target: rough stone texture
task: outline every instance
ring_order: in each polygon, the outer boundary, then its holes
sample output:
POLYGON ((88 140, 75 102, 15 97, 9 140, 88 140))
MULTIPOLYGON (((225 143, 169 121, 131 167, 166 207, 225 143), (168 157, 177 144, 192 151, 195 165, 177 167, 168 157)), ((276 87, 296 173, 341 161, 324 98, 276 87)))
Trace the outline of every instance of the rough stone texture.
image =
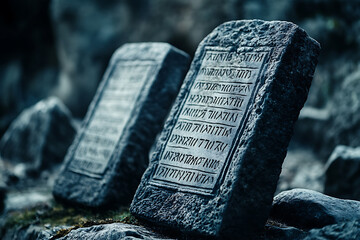
POLYGON ((57 231, 61 230, 64 227, 55 227, 51 228, 51 227, 48 228, 44 226, 34 225, 31 225, 27 226, 21 226, 9 229, 6 229, 6 233, 2 236, 1 237, 2 240, 15 240, 13 239, 20 240, 47 240, 52 238, 52 236, 56 235, 57 231))
POLYGON ((354 148, 343 146, 337 146, 330 157, 326 165, 326 172, 325 170, 326 177, 325 184, 324 193, 331 196, 348 199, 360 200, 360 148, 354 148))
POLYGON ((107 224, 91 226, 92 227, 81 228, 73 230, 68 234, 59 240, 80 240, 84 239, 93 240, 110 240, 127 239, 131 240, 132 239, 155 240, 159 239, 163 240, 167 239, 170 240, 170 238, 165 237, 146 228, 141 226, 119 223, 114 223, 110 224, 107 224))
POLYGON ((264 239, 267 240, 302 240, 307 234, 307 232, 301 230, 293 227, 284 227, 270 226, 266 226, 265 230, 265 234, 264 239))
MULTIPOLYGON (((319 51, 319 44, 308 36, 304 31, 292 23, 284 22, 267 22, 255 20, 227 22, 219 26, 200 43, 189 71, 176 101, 169 116, 147 170, 144 175, 135 196, 130 209, 134 215, 144 220, 160 225, 179 230, 186 233, 228 237, 249 238, 262 232, 268 215, 288 143, 292 133, 294 124, 307 96, 319 51), (167 179, 168 170, 162 164, 169 160, 163 159, 163 152, 172 147, 170 143, 177 144, 181 137, 176 137, 173 131, 188 137, 188 133, 180 132, 178 118, 185 115, 191 103, 200 98, 191 93, 209 94, 208 90, 196 91, 201 86, 192 84, 205 78, 204 74, 208 75, 207 83, 220 81, 215 75, 212 81, 207 68, 211 65, 217 67, 255 67, 251 75, 240 76, 232 80, 252 83, 254 87, 232 90, 245 95, 242 115, 235 120, 237 127, 231 128, 230 138, 236 143, 232 145, 228 139, 214 135, 204 135, 209 140, 221 140, 230 144, 216 143, 216 149, 212 148, 215 144, 202 146, 198 145, 191 146, 188 141, 197 141, 190 138, 181 147, 188 147, 187 153, 200 157, 215 158, 215 165, 206 168, 201 165, 201 161, 208 162, 209 159, 203 159, 198 163, 186 165, 185 160, 183 164, 176 163, 182 159, 169 157, 180 167, 189 167, 195 171, 182 172, 173 170, 167 179), (216 51, 233 53, 224 60, 229 62, 224 65, 216 60, 216 51), (197 172, 197 169, 215 170, 216 177, 197 172), (222 179, 217 183, 220 166, 227 166, 222 179), (169 180, 170 184, 162 183, 162 179, 169 180), (214 151, 220 151, 226 149, 225 155, 214 151), (183 187, 177 183, 190 185, 190 187, 183 187), (254 94, 250 98, 247 89, 254 94), (228 146, 232 146, 234 151, 230 152, 228 146), (237 130, 242 131, 235 137, 237 130), (186 172, 187 178, 181 178, 186 172), (260 66, 264 72, 259 71, 260 66)), ((201 115, 190 115, 193 121, 201 120, 201 115)), ((225 80, 235 76, 230 70, 229 76, 220 79, 225 80)), ((192 137, 204 137, 199 133, 190 133, 192 137)), ((215 121, 219 123, 230 123, 222 118, 215 121)), ((220 96, 211 91, 209 96, 220 96)), ((208 107, 209 112, 217 109, 208 107)), ((238 113, 239 108, 231 113, 238 113)))
POLYGON ((321 228, 327 225, 336 224, 342 222, 360 219, 360 202, 351 200, 345 200, 331 197, 315 191, 303 189, 293 189, 295 190, 286 191, 281 193, 274 198, 272 209, 270 214, 270 218, 283 223, 289 226, 297 227, 303 229, 321 228))
POLYGON ((101 84, 84 120, 82 128, 79 132, 68 153, 61 173, 55 184, 53 193, 56 198, 70 202, 93 207, 105 206, 110 207, 122 204, 128 204, 131 200, 142 175, 147 166, 149 150, 162 126, 165 118, 178 91, 190 63, 187 54, 165 43, 138 43, 136 44, 126 44, 115 52, 101 84))
POLYGON ((2 160, 15 167, 21 168, 24 174, 39 174, 40 170, 51 169, 55 165, 62 162, 68 148, 73 140, 76 130, 72 123, 71 115, 67 108, 56 98, 50 97, 23 111, 21 115, 13 122, 3 137, 0 142, 0 156, 2 160))
POLYGON ((326 226, 320 229, 314 229, 310 230, 308 236, 303 240, 325 240, 330 239, 353 240, 360 239, 360 221, 356 220, 358 221, 353 221, 326 226))

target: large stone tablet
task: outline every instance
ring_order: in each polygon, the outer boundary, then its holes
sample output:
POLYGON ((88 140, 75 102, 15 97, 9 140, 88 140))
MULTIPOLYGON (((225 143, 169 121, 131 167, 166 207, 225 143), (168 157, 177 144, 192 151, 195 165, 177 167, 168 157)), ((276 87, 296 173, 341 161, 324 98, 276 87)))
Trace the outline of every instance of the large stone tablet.
POLYGON ((106 206, 111 207, 110 203, 121 204, 130 203, 142 175, 147 166, 149 150, 157 134, 161 130, 166 116, 178 92, 189 65, 189 58, 187 54, 165 43, 136 43, 124 45, 115 52, 97 92, 90 106, 80 131, 75 139, 66 156, 63 168, 55 184, 53 191, 54 196, 58 199, 93 207, 106 206))
POLYGON ((319 44, 297 26, 288 22, 268 22, 255 20, 227 22, 219 26, 201 42, 196 52, 194 59, 160 137, 148 168, 144 174, 131 206, 131 212, 141 219, 188 233, 249 239, 256 233, 261 233, 270 209, 281 167, 294 126, 308 93, 320 48, 319 44))

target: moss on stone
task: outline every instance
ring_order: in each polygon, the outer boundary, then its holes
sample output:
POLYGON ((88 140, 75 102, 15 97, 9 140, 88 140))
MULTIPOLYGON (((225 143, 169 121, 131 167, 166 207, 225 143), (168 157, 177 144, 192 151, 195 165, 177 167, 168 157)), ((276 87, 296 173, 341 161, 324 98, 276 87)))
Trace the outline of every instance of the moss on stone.
POLYGON ((138 225, 138 221, 130 214, 128 206, 113 210, 98 211, 84 208, 80 208, 66 207, 60 204, 53 204, 52 206, 44 205, 37 206, 33 208, 22 211, 9 212, 4 227, 6 229, 10 229, 14 227, 24 226, 28 226, 32 224, 43 226, 46 224, 52 227, 61 226, 68 226, 68 228, 60 230, 53 238, 54 239, 64 236, 69 232, 74 229, 96 225, 119 222, 138 225))

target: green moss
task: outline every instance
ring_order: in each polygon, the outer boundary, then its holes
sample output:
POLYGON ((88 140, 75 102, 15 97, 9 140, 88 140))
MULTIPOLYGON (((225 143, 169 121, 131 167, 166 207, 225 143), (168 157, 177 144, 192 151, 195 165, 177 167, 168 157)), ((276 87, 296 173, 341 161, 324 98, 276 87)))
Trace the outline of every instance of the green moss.
POLYGON ((59 226, 72 226, 68 228, 61 230, 52 238, 55 239, 65 235, 73 229, 101 224, 119 222, 138 225, 137 221, 130 213, 128 207, 124 207, 114 210, 98 211, 89 209, 68 207, 58 204, 53 204, 53 206, 38 206, 28 210, 19 212, 12 212, 8 214, 5 225, 5 229, 22 226, 27 226, 31 224, 34 224, 42 226, 49 223, 52 227, 59 226))

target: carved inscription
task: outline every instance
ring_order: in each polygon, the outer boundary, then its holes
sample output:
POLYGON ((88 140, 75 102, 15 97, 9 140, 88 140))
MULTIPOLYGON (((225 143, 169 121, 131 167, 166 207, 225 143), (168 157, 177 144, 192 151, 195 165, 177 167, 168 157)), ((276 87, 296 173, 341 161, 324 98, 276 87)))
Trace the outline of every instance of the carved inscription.
POLYGON ((210 194, 213 190, 225 167, 228 162, 234 146, 234 140, 239 132, 249 104, 254 94, 263 64, 268 58, 268 51, 257 51, 236 53, 220 49, 207 48, 201 66, 170 135, 160 157, 159 163, 152 175, 150 183, 159 186, 171 187, 197 193, 210 194))
POLYGON ((69 170, 91 176, 103 174, 122 134, 124 128, 130 117, 140 93, 145 90, 146 82, 155 66, 152 61, 121 61, 113 66, 113 70, 108 80, 105 84, 103 91, 92 115, 83 133, 74 155, 69 165, 69 170))

